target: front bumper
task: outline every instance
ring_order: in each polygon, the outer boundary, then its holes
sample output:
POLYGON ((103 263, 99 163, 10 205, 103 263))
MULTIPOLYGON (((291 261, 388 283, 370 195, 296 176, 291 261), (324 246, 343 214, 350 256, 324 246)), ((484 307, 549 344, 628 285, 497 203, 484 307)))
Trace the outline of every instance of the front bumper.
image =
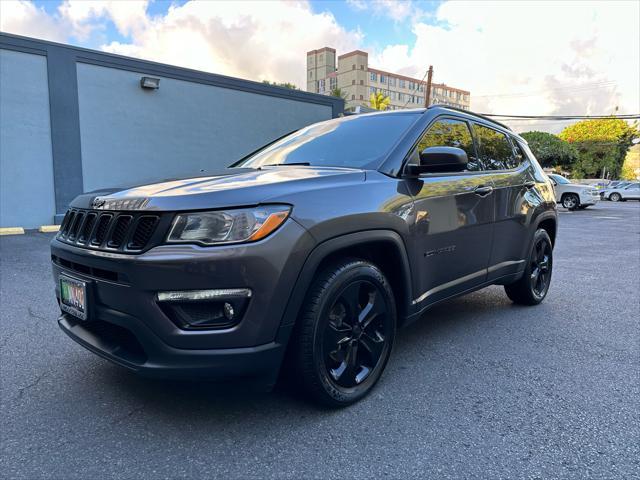
POLYGON ((163 245, 138 255, 117 254, 75 247, 53 239, 51 246, 53 275, 56 282, 56 296, 60 297, 58 278, 61 273, 74 277, 87 283, 88 305, 88 321, 82 321, 68 314, 61 314, 58 323, 65 333, 89 350, 114 362, 145 375, 182 378, 195 377, 221 378, 240 377, 277 373, 291 328, 280 325, 292 288, 314 242, 305 229, 290 218, 275 234, 257 243, 204 248, 193 245, 163 245), (227 288, 249 288, 253 293, 241 320, 232 327, 215 330, 189 330, 179 327, 160 307, 156 296, 159 291, 220 289, 227 288))
POLYGON ((100 316, 108 320, 81 321, 66 313, 61 315, 58 320, 59 327, 72 339, 93 353, 144 376, 163 378, 221 380, 241 378, 250 379, 269 387, 274 385, 286 345, 282 343, 274 342, 254 347, 223 349, 199 349, 195 350, 174 348, 161 341, 153 332, 130 316, 114 311, 103 311, 100 316))
POLYGON ((599 194, 595 195, 585 194, 587 195, 580 195, 580 201, 581 205, 593 205, 597 204, 600 200, 600 196, 599 194))

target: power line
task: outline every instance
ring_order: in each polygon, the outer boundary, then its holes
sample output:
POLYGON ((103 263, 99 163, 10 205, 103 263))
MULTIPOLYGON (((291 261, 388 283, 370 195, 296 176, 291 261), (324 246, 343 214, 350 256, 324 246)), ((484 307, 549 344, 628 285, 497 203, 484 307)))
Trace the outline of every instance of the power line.
MULTIPOLYGON (((429 70, 428 68, 421 80, 416 86, 414 90, 409 94, 410 96, 414 94, 418 90, 420 85, 424 82, 424 80, 429 72, 429 70)), ((409 101, 410 98, 408 98, 406 102, 403 106, 402 108, 406 107, 408 105, 409 101)))

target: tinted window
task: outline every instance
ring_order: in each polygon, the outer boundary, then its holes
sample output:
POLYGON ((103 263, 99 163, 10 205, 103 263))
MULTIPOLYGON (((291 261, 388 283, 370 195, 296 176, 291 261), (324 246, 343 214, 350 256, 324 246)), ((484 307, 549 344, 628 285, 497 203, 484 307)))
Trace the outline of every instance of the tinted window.
POLYGON ((422 152, 425 148, 439 146, 447 146, 460 148, 466 152, 469 160, 467 169, 473 171, 481 169, 477 162, 472 137, 467 123, 463 121, 451 119, 442 119, 433 123, 425 133, 418 143, 417 151, 422 152))
POLYGON ((374 167, 387 153, 417 119, 420 114, 392 114, 390 115, 373 115, 351 116, 315 124, 304 128, 280 140, 258 152, 235 166, 254 168, 266 165, 305 163, 316 166, 367 167, 374 167))
POLYGON ((512 168, 516 162, 511 144, 508 138, 505 134, 481 125, 475 124, 474 129, 479 147, 479 159, 481 164, 485 170, 499 170, 512 168))

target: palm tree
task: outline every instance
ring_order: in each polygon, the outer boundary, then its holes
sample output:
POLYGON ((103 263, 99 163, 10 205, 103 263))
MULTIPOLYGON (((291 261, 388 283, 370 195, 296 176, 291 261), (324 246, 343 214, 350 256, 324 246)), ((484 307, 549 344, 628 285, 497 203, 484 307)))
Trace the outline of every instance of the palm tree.
POLYGON ((347 93, 341 90, 340 88, 336 87, 330 91, 330 95, 336 97, 346 100, 347 98, 347 93))
POLYGON ((390 103, 390 98, 384 95, 380 92, 372 93, 370 97, 370 105, 372 109, 379 110, 386 110, 390 103))

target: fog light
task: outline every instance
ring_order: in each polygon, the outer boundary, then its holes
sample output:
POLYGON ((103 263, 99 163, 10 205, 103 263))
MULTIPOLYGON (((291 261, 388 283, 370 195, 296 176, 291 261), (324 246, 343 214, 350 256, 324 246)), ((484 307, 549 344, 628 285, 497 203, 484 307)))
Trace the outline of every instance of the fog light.
POLYGON ((224 305, 223 309, 225 317, 229 320, 231 320, 234 318, 234 314, 235 314, 233 306, 229 303, 225 302, 224 305))
POLYGON ((233 327, 241 321, 250 299, 252 293, 250 289, 239 288, 235 289, 223 289, 157 292, 158 305, 168 318, 172 320, 179 328, 188 330, 199 329, 217 329, 233 327))

